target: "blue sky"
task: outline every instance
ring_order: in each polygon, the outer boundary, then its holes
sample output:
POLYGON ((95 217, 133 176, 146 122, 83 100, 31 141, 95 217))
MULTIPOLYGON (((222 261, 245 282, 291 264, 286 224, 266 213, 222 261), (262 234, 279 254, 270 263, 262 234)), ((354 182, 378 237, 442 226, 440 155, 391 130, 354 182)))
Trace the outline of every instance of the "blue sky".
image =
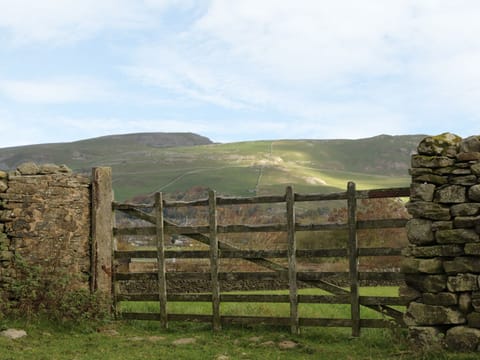
POLYGON ((137 132, 196 132, 219 142, 265 139, 301 138, 360 138, 383 134, 436 134, 448 131, 463 136, 480 134, 480 1, 472 0, 211 0, 0 0, 0 127, 3 135, 0 147, 37 143, 71 141, 103 135, 137 132))

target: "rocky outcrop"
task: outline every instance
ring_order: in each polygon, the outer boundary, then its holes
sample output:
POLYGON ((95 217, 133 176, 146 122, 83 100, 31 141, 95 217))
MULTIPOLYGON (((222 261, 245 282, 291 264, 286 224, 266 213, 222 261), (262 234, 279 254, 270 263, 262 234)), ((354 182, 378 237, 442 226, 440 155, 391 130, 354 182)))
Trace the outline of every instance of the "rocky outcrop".
POLYGON ((410 203, 406 206, 413 217, 407 224, 407 234, 411 245, 405 251, 406 258, 403 265, 407 285, 414 291, 418 291, 418 296, 408 307, 405 317, 405 322, 410 328, 411 337, 423 343, 436 342, 442 339, 448 348, 457 351, 478 351, 480 342, 480 163, 480 136, 474 136, 464 139, 449 133, 425 138, 418 146, 418 154, 412 155, 412 179, 410 203))

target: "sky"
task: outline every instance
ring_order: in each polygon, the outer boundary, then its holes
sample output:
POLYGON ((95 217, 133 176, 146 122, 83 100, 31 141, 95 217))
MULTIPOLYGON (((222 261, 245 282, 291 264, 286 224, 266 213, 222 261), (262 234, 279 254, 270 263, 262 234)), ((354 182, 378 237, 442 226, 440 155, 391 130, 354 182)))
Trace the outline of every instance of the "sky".
POLYGON ((361 138, 384 134, 436 134, 451 132, 464 137, 480 134, 480 3, 476 0, 92 0, 0 0, 0 147, 56 142, 66 142, 105 135, 144 132, 195 132, 218 142, 227 142, 269 139, 307 139, 361 138))

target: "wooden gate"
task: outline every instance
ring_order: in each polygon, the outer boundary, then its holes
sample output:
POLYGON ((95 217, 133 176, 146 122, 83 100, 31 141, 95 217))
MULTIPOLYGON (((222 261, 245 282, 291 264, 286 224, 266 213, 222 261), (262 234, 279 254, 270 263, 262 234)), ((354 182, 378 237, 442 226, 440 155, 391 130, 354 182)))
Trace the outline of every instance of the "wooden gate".
POLYGON ((408 197, 410 188, 400 188, 357 191, 353 182, 349 182, 345 192, 325 194, 295 194, 292 187, 287 187, 284 196, 261 196, 237 198, 217 196, 214 191, 210 191, 207 199, 186 202, 180 201, 164 201, 160 192, 155 194, 153 204, 113 203, 113 209, 127 214, 149 224, 140 226, 118 226, 114 228, 114 236, 149 236, 155 239, 155 248, 147 250, 113 250, 113 294, 115 310, 120 319, 158 320, 166 328, 169 321, 192 321, 211 322, 215 331, 225 324, 265 324, 289 326, 292 333, 298 333, 301 326, 351 327, 353 336, 359 336, 361 328, 404 326, 402 306, 408 304, 409 298, 398 296, 360 296, 361 283, 402 281, 403 277, 398 268, 372 271, 359 271, 359 257, 381 257, 401 256, 401 248, 383 247, 359 247, 357 233, 364 229, 401 228, 405 226, 407 219, 357 220, 357 199, 366 199, 408 197), (276 204, 285 205, 284 222, 264 224, 218 224, 218 207, 251 204, 276 204), (340 223, 300 223, 296 221, 296 206, 302 203, 319 201, 347 201, 347 220, 340 223), (246 250, 225 241, 225 234, 252 233, 286 233, 286 245, 284 249, 246 250), (229 302, 280 303, 289 303, 289 316, 227 315, 221 313, 221 305, 229 302), (297 237, 300 232, 320 232, 334 230, 348 232, 348 242, 340 248, 297 249, 297 237), (222 281, 238 281, 244 280, 283 281, 288 285, 284 293, 239 293, 223 292, 221 288, 222 281), (299 304, 346 304, 350 305, 349 318, 302 317, 299 311, 299 304), (165 213, 170 209, 183 207, 203 207, 206 217, 206 225, 189 226, 176 224, 166 218, 165 213), (330 258, 344 258, 348 263, 347 271, 323 271, 299 269, 299 261, 306 258, 330 258), (208 259, 209 270, 202 272, 179 272, 166 269, 167 260, 186 259, 208 259), (209 292, 193 293, 167 291, 167 281, 186 280, 209 281, 209 292), (168 311, 171 302, 211 302, 211 314, 181 314, 168 311), (172 235, 187 237, 208 246, 208 250, 166 249, 165 238, 172 235), (241 259, 262 267, 263 271, 223 271, 219 263, 226 259, 241 259), (155 301, 159 304, 156 312, 135 312, 122 310, 120 304, 127 301, 155 301), (156 263, 152 271, 133 272, 120 268, 119 263, 131 262, 135 259, 149 259, 156 263), (122 282, 146 281, 152 281, 157 285, 146 293, 125 292, 120 286, 122 282), (361 308, 369 308, 382 315, 376 318, 363 318, 361 308), (320 294, 304 294, 298 289, 305 286, 312 287, 325 291, 320 294))

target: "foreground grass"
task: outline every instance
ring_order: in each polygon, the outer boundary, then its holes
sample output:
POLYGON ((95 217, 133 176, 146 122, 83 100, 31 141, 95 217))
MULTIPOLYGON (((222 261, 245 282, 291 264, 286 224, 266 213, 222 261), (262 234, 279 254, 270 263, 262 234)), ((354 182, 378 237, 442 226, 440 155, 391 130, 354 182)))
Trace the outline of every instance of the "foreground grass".
POLYGON ((478 359, 478 355, 470 354, 454 354, 443 352, 416 351, 410 348, 403 331, 396 331, 373 329, 363 330, 361 338, 351 339, 349 329, 304 328, 300 336, 291 336, 286 328, 244 327, 231 326, 216 334, 212 332, 209 324, 199 324, 171 323, 169 330, 162 330, 157 322, 118 322, 76 327, 60 326, 46 322, 31 322, 27 324, 19 321, 7 324, 12 327, 23 328, 28 332, 28 337, 16 340, 0 339, 0 359, 40 359, 103 359, 217 359, 223 357, 227 359, 364 359, 478 359), (298 344, 294 349, 282 350, 279 344, 284 341, 293 341, 298 344), (174 345, 175 340, 186 339, 195 339, 193 344, 174 345))

